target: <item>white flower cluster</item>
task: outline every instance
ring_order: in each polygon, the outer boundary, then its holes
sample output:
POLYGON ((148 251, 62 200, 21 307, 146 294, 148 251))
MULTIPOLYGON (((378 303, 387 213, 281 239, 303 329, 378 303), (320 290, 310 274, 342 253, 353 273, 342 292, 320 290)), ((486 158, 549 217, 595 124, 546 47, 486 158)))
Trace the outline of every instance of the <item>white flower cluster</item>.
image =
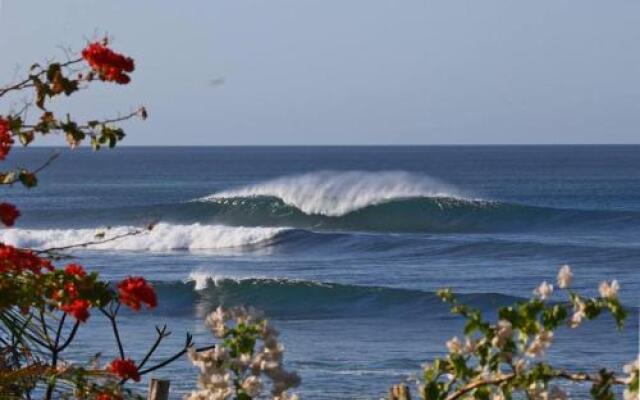
POLYGON ((300 385, 300 378, 296 373, 287 371, 283 368, 283 357, 284 347, 278 340, 278 332, 263 318, 261 313, 252 308, 238 307, 227 310, 219 308, 207 317, 206 322, 216 337, 225 340, 211 350, 200 352, 190 349, 189 356, 193 364, 200 369, 198 384, 199 390, 194 391, 185 397, 186 400, 226 400, 233 397, 239 391, 252 398, 259 396, 263 391, 265 377, 271 380, 271 393, 274 400, 296 400, 298 396, 288 394, 287 390, 300 385), (248 338, 256 340, 256 345, 261 342, 259 349, 253 348, 238 354, 238 344, 248 338))
POLYGON ((525 352, 526 355, 530 357, 537 357, 542 356, 547 348, 551 345, 554 335, 552 331, 547 331, 543 329, 535 336, 533 341, 530 343, 525 352))
POLYGON ((612 300, 616 299, 618 297, 618 293, 620 286, 617 280, 613 280, 611 283, 604 281, 600 283, 599 288, 599 292, 601 297, 605 299, 612 300))
POLYGON ((450 339, 452 340, 447 341, 446 345, 451 353, 464 354, 468 354, 474 352, 477 346, 478 342, 466 336, 464 343, 460 341, 457 336, 450 339))

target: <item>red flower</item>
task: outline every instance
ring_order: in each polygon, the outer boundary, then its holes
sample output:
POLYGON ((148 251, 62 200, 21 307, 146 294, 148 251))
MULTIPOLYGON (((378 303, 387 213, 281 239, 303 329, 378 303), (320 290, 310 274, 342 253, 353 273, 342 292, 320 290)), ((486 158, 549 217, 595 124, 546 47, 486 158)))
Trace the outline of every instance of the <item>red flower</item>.
POLYGON ((120 395, 103 392, 104 393, 101 393, 97 394, 95 400, 120 400, 124 399, 120 395))
POLYGON ((154 289, 143 277, 128 277, 117 285, 118 288, 120 301, 134 310, 140 310, 142 303, 145 303, 149 308, 153 308, 157 306, 157 297, 154 289))
POLYGON ((4 202, 0 204, 0 221, 5 225, 10 227, 14 225, 16 219, 21 215, 19 210, 12 204, 4 202))
POLYGON ((70 264, 65 267, 65 270, 66 274, 73 276, 82 277, 86 276, 86 273, 84 269, 81 265, 77 264, 70 264))
POLYGON ((60 305, 60 309, 64 312, 73 316, 77 321, 84 322, 88 319, 89 315, 88 309, 92 306, 89 301, 82 299, 74 299, 71 303, 60 305))
POLYGON ((129 84, 130 78, 125 72, 133 72, 135 67, 133 59, 117 53, 100 43, 95 42, 88 45, 82 52, 82 56, 88 63, 91 68, 99 74, 100 79, 115 82, 121 84, 129 84))
POLYGON ((137 382, 141 381, 140 380, 140 375, 138 369, 135 364, 131 359, 116 359, 111 362, 106 370, 124 379, 131 379, 137 382))
POLYGON ((5 273, 19 273, 29 271, 35 274, 40 274, 42 269, 53 270, 53 267, 50 261, 41 258, 37 256, 32 252, 27 250, 19 250, 12 246, 0 243, 0 274, 5 273))
POLYGON ((69 282, 64 285, 64 292, 67 294, 68 298, 73 299, 77 298, 79 294, 76 286, 73 282, 69 282))
POLYGON ((0 117, 0 160, 4 160, 10 151, 14 141, 11 135, 9 121, 5 119, 0 117))

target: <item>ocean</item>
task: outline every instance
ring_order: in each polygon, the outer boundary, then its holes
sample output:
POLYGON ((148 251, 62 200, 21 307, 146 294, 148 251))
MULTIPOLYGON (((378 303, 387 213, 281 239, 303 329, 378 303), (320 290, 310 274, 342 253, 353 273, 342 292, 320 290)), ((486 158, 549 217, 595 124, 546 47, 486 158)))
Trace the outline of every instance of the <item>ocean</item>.
MULTIPOLYGON (((57 161, 41 173, 38 187, 31 190, 15 187, 5 190, 5 199, 15 203, 24 213, 16 228, 1 230, 0 240, 22 246, 55 247, 93 240, 96 233, 118 234, 153 222, 157 224, 153 232, 70 252, 76 261, 114 281, 131 274, 142 275, 154 283, 159 294, 159 307, 151 312, 122 313, 122 331, 128 356, 140 358, 154 339, 154 325, 166 325, 173 332, 159 350, 157 360, 181 347, 187 331, 194 333, 198 346, 213 341, 203 322, 204 315, 219 305, 251 304, 265 311, 279 331, 286 350, 285 365, 302 376, 302 385, 295 391, 306 399, 376 399, 384 396, 389 386, 420 375, 420 365, 445 353, 445 340, 461 333, 462 320, 452 315, 433 293, 440 287, 451 287, 465 301, 491 315, 498 306, 528 297, 542 280, 553 281, 560 266, 570 264, 575 274, 573 288, 595 295, 599 281, 617 278, 621 284, 621 299, 632 312, 623 331, 618 332, 608 316, 586 323, 577 330, 560 329, 547 359, 563 367, 594 372, 601 365, 618 371, 638 353, 638 314, 640 281, 640 145, 612 146, 447 146, 373 147, 124 147, 110 151, 64 150, 57 161)), ((95 313, 64 357, 82 363, 98 352, 106 363, 116 352, 104 317, 95 313)), ((184 358, 155 373, 156 377, 170 379, 175 399, 194 387, 197 370, 184 358)), ((54 148, 16 149, 8 163, 35 167, 44 161, 54 148)), ((587 395, 582 385, 566 386, 576 399, 587 395)))

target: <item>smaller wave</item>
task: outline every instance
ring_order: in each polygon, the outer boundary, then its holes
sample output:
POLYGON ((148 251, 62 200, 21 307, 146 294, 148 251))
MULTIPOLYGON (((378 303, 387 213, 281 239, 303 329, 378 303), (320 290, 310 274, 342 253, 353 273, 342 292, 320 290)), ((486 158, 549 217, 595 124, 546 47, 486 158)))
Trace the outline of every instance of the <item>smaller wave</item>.
POLYGON ((359 209, 396 199, 425 197, 462 198, 457 190, 428 176, 399 171, 368 172, 362 171, 339 172, 335 171, 321 171, 299 175, 284 177, 208 196, 201 200, 220 201, 237 198, 258 197, 275 197, 309 215, 322 215, 334 217, 342 216, 359 209))
MULTIPOLYGON (((312 319, 385 316, 395 318, 421 315, 428 313, 436 318, 450 318, 449 307, 440 300, 435 293, 411 289, 343 284, 290 278, 244 277, 219 276, 209 272, 197 271, 192 273, 182 282, 157 282, 155 285, 162 298, 173 299, 167 307, 176 312, 195 312, 199 314, 205 314, 218 306, 253 305, 261 309, 272 317, 290 319, 312 319)), ((486 310, 502 305, 511 303, 519 298, 495 293, 461 294, 462 300, 486 310)))
MULTIPOLYGON (((220 225, 202 225, 198 223, 187 225, 176 225, 165 223, 159 223, 150 231, 90 246, 91 249, 106 250, 155 251, 184 250, 211 250, 260 245, 267 244, 279 235, 290 229, 279 227, 236 227, 220 225)), ((132 226, 120 226, 119 227, 88 229, 8 229, 0 231, 0 241, 16 246, 40 249, 64 247, 89 242, 98 241, 122 235, 140 229, 132 226)))
MULTIPOLYGON (((173 315, 195 314, 199 316, 204 316, 219 306, 252 305, 262 310, 271 318, 286 319, 387 318, 391 319, 440 321, 455 319, 450 310, 450 306, 442 301, 434 292, 406 288, 335 283, 300 279, 218 275, 207 271, 197 271, 190 274, 188 278, 182 281, 157 281, 153 282, 161 302, 157 312, 173 315)), ((525 298, 494 292, 481 292, 479 293, 459 293, 458 297, 462 303, 467 304, 489 313, 493 312, 499 307, 526 300, 525 298)), ((638 313, 638 308, 634 306, 628 308, 636 320, 638 313)))

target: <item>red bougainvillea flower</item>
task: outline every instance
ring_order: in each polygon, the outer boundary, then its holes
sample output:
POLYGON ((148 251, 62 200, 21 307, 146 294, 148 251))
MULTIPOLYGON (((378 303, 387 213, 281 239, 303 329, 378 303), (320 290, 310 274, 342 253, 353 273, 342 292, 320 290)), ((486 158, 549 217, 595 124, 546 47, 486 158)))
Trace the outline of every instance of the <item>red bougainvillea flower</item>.
POLYGON ((70 303, 61 305, 60 308, 62 311, 73 316, 77 321, 81 322, 85 322, 89 318, 89 314, 88 310, 91 306, 88 300, 82 299, 75 299, 70 303))
POLYGON ((0 243, 0 274, 5 273, 19 273, 29 271, 35 274, 40 274, 43 269, 49 270, 53 270, 53 267, 50 261, 41 258, 37 256, 32 252, 27 250, 19 250, 12 246, 0 243))
POLYGON ((98 393, 95 398, 95 400, 121 400, 123 399, 122 396, 116 394, 108 393, 98 393))
POLYGON ((154 289, 143 277, 133 277, 133 276, 125 279, 117 285, 119 294, 120 301, 134 310, 140 310, 142 303, 146 304, 149 308, 153 308, 157 306, 157 297, 154 289))
POLYGON ((77 264, 69 264, 65 267, 65 271, 67 275, 82 277, 86 276, 86 273, 84 269, 81 265, 77 264))
POLYGON ((95 398, 95 400, 123 400, 123 397, 117 394, 102 392, 104 393, 98 393, 95 398))
POLYGON ((107 81, 115 82, 121 84, 129 84, 130 78, 126 73, 133 72, 135 67, 133 59, 114 52, 103 44, 95 42, 89 44, 82 52, 82 56, 87 62, 91 68, 99 74, 100 79, 107 81))
POLYGON ((14 141, 11 135, 9 122, 5 119, 0 117, 0 160, 4 160, 10 151, 14 141))
POLYGON ((14 225, 16 219, 20 216, 20 212, 14 205, 9 203, 4 202, 0 204, 0 221, 5 225, 10 227, 14 225))
POLYGON ((140 381, 140 375, 138 369, 135 364, 131 359, 115 359, 108 365, 107 370, 123 379, 131 379, 137 382, 140 381))

